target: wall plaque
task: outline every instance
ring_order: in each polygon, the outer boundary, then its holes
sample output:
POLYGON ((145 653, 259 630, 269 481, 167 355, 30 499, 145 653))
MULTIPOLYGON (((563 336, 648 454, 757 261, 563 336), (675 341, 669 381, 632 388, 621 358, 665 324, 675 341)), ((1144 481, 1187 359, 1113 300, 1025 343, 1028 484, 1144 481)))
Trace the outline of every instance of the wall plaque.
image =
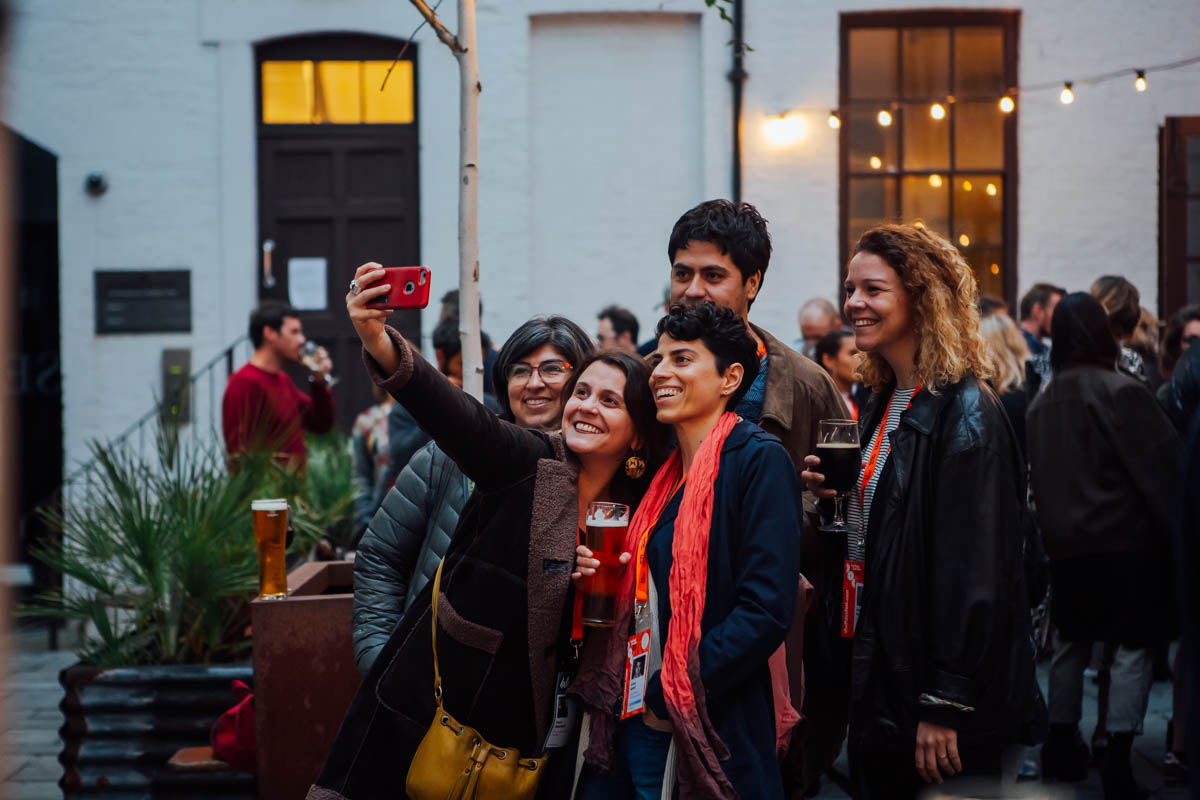
POLYGON ((190 270, 184 269, 169 270, 95 270, 94 289, 96 334, 137 333, 191 333, 190 270))

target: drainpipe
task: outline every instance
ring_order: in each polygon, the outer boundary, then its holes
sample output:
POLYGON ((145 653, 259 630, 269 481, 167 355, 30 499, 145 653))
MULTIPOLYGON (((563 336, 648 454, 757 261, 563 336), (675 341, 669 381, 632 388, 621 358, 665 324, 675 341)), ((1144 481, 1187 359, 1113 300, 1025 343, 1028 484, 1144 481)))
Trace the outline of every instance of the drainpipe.
POLYGON ((744 68, 744 0, 733 0, 733 21, 734 35, 732 47, 732 63, 728 78, 732 85, 732 135, 731 139, 732 145, 731 161, 732 167, 731 186, 732 202, 740 204, 742 193, 742 168, 741 135, 740 127, 742 112, 744 83, 748 76, 744 68))

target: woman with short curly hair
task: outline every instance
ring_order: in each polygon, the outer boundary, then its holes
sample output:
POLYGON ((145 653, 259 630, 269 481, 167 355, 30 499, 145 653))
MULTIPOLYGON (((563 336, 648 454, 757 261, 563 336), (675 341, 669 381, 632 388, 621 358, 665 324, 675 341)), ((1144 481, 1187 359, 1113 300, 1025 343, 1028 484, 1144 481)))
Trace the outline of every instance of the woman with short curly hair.
MULTIPOLYGON (((952 244, 925 229, 904 225, 880 225, 862 234, 846 272, 844 314, 853 326, 857 348, 865 354, 861 372, 874 394, 860 416, 861 474, 850 496, 848 519, 857 532, 848 535, 841 635, 854 638, 849 758, 856 798, 914 798, 924 783, 954 782, 952 791, 983 792, 1002 780, 1014 780, 1022 744, 1037 741, 1045 725, 1045 709, 1034 676, 1028 599, 1024 588, 1025 474, 1017 443, 997 397, 986 383, 993 370, 979 326, 978 291, 972 270, 952 244)), ((818 457, 808 456, 803 477, 813 491, 826 498, 818 457)))

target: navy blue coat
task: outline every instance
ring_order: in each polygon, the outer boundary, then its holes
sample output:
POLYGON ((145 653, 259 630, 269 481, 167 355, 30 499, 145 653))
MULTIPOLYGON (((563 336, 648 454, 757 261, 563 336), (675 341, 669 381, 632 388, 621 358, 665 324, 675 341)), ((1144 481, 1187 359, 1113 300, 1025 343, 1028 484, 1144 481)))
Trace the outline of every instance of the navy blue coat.
MULTIPOLYGON (((713 516, 709 542, 706 595, 699 648, 701 678, 712 723, 732 756, 721 765, 741 798, 783 798, 783 785, 777 757, 773 699, 768 660, 783 641, 792 621, 798 587, 803 508, 794 464, 778 438, 743 420, 734 427, 723 446, 714 493, 713 516)), ((665 642, 670 623, 669 588, 674 524, 682 494, 680 490, 667 505, 647 545, 647 561, 658 591, 660 628, 665 642)), ((647 704, 661 719, 668 719, 659 671, 647 681, 647 704)))

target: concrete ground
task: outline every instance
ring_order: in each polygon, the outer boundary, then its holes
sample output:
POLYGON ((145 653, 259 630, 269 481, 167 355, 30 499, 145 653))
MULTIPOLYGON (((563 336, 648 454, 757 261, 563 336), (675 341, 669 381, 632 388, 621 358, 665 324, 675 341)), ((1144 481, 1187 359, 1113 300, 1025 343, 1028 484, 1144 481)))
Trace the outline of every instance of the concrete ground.
POLYGON ((47 637, 43 628, 15 632, 10 639, 8 674, 2 687, 6 716, 0 724, 0 776, 0 797, 9 800, 61 800, 62 793, 57 784, 63 772, 57 758, 62 745, 57 733, 64 720, 58 706, 64 693, 58 682, 59 671, 77 660, 69 650, 46 651, 47 637))
MULTIPOLYGON (((7 680, 2 688, 7 714, 0 737, 3 748, 0 770, 0 800, 61 800, 62 794, 56 784, 63 772, 56 758, 61 745, 57 732, 63 721, 58 706, 64 693, 57 680, 59 671, 76 660, 70 651, 47 652, 44 630, 17 631, 13 636, 7 680)), ((1153 685, 1144 734, 1135 741, 1134 769, 1141 784, 1151 790, 1155 800, 1187 800, 1187 787, 1165 787, 1161 769, 1167 721, 1172 715, 1171 684, 1160 682, 1153 685)), ((1077 784, 1041 783, 1037 781, 1021 784, 1022 797, 1044 800, 1099 800, 1103 797, 1098 774, 1092 770, 1087 781, 1077 784)), ((1087 739, 1095 723, 1096 686, 1089 679, 1085 683, 1084 719, 1081 727, 1087 739)), ((827 800, 849 797, 827 776, 818 797, 827 800)), ((1048 663, 1039 666, 1039 679, 1045 692, 1048 675, 1048 663)), ((846 763, 844 755, 835 768, 845 775, 846 763)), ((1035 749, 1030 756, 1036 759, 1035 749)))

